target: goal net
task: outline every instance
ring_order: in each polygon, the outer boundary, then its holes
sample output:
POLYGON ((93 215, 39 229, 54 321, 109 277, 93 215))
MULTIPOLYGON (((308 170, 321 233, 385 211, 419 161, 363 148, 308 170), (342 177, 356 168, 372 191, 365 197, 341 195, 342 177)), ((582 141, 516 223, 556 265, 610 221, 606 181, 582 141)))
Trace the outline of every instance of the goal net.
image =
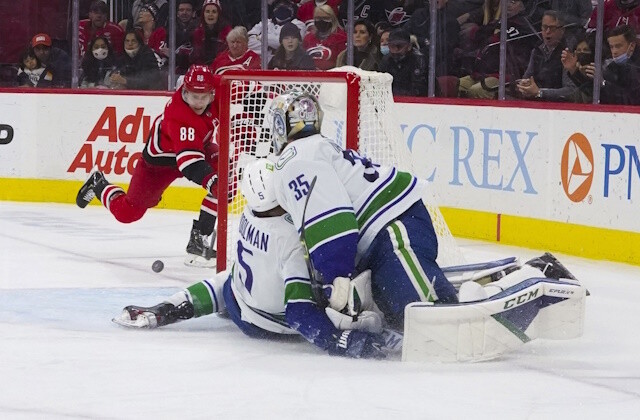
MULTIPOLYGON (((295 88, 316 95, 324 112, 321 133, 345 148, 353 149, 380 165, 393 166, 405 171, 413 172, 411 155, 394 114, 394 104, 391 89, 392 77, 385 73, 370 72, 351 67, 342 67, 328 72, 254 70, 256 71, 227 71, 222 76, 219 92, 221 104, 219 141, 220 145, 219 163, 217 251, 217 271, 223 271, 235 257, 238 224, 245 202, 239 190, 244 169, 247 164, 259 158, 267 157, 272 153, 270 121, 268 117, 268 110, 274 98, 288 90, 295 88), (228 197, 228 206, 224 206, 221 197, 228 197)), ((434 188, 428 188, 429 196, 423 198, 431 215, 439 242, 439 252, 438 263, 442 266, 457 265, 465 261, 437 205, 434 188)))

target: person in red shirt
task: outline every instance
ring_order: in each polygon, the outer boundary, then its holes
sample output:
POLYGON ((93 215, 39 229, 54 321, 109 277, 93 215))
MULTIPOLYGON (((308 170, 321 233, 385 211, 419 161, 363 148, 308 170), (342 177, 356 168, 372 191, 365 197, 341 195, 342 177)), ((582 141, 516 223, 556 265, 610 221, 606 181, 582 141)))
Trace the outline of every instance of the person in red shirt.
POLYGON ((314 14, 314 25, 315 29, 308 32, 304 38, 303 43, 303 47, 313 59, 318 70, 327 70, 335 67, 338 54, 346 49, 347 36, 344 30, 339 27, 337 17, 331 6, 326 4, 315 8, 314 14))
POLYGON ((228 34, 231 30, 231 26, 222 14, 222 9, 219 0, 204 0, 201 13, 201 23, 194 31, 191 42, 193 47, 193 51, 191 57, 192 63, 203 64, 210 64, 226 46, 225 41, 228 34))
POLYGON ((159 58, 159 66, 161 67, 165 65, 168 59, 168 55, 166 54, 168 45, 166 41, 167 35, 166 29, 161 26, 157 26, 157 19, 159 14, 159 10, 155 4, 150 3, 142 6, 138 15, 138 19, 134 27, 140 29, 145 44, 149 46, 156 54, 159 58))
POLYGON ((96 37, 103 36, 109 41, 115 53, 119 54, 123 52, 123 47, 124 31, 120 26, 107 20, 109 9, 105 2, 101 0, 95 0, 91 3, 89 11, 89 19, 84 19, 79 22, 79 49, 80 57, 83 57, 87 49, 89 42, 96 37))
POLYGON ((218 55, 211 66, 212 71, 217 75, 223 73, 228 70, 236 70, 261 69, 261 57, 256 53, 248 48, 248 33, 246 27, 238 26, 229 32, 226 39, 228 50, 218 55))
POLYGON ((217 144, 218 110, 214 102, 216 79, 209 67, 202 65, 192 65, 186 73, 183 84, 168 101, 163 113, 155 119, 141 158, 137 161, 127 193, 120 187, 108 182, 101 171, 94 171, 78 192, 75 203, 84 209, 95 196, 121 223, 130 223, 141 219, 148 209, 157 206, 163 193, 173 181, 183 176, 203 188, 208 192, 202 202, 199 219, 194 221, 187 250, 188 255, 185 265, 213 266, 215 262, 213 249, 205 243, 205 237, 212 236, 210 244, 214 241, 213 234, 217 211, 216 185, 217 177, 217 144))
POLYGON ((338 14, 338 9, 342 1, 343 0, 310 0, 298 7, 297 18, 305 24, 308 31, 314 24, 314 12, 315 8, 326 4, 330 6, 333 10, 336 15, 338 14))
MULTIPOLYGON (((603 22, 605 32, 622 25, 630 25, 636 32, 640 34, 640 0, 605 0, 604 5, 604 17, 603 22)), ((594 8, 591 16, 587 24, 587 31, 595 30, 597 23, 597 8, 594 8)))

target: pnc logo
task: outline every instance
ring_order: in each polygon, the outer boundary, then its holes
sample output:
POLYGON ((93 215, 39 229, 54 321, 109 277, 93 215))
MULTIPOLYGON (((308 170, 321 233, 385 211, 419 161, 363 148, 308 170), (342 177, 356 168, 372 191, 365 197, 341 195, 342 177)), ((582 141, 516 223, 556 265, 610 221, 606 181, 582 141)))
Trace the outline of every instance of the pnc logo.
POLYGON ((574 133, 567 141, 564 147, 561 160, 561 175, 562 185, 566 195, 572 202, 581 202, 588 194, 592 184, 594 172, 594 161, 592 148, 587 138, 582 133, 574 133))

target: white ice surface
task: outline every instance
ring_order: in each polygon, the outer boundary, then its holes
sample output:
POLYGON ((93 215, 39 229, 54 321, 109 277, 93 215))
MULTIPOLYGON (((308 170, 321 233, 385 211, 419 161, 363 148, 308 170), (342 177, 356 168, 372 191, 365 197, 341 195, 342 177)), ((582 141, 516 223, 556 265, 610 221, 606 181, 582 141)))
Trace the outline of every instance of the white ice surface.
MULTIPOLYGON (((12 203, 0 202, 0 419, 72 419, 76 418, 117 419, 168 418, 239 419, 640 419, 640 267, 557 255, 589 290, 584 337, 568 341, 537 340, 496 361, 473 364, 409 364, 394 360, 378 361, 341 359, 328 356, 304 341, 270 342, 246 338, 229 320, 209 316, 150 331, 131 331, 117 326, 109 320, 128 304, 153 305, 181 288, 212 275, 210 270, 187 268, 182 264, 193 213, 152 210, 141 221, 131 225, 118 224, 103 207, 91 206, 83 210, 70 205, 12 203), (150 270, 154 259, 163 259, 166 269, 158 275, 150 270)), ((463 251, 471 263, 515 254, 527 259, 542 252, 463 240, 463 251)))

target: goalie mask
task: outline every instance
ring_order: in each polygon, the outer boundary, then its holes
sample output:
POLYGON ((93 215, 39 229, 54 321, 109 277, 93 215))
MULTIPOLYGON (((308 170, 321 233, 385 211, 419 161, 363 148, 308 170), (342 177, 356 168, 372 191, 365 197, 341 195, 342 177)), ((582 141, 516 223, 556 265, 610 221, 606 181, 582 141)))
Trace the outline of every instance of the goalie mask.
POLYGON ((272 125, 272 131, 274 151, 276 155, 280 154, 282 150, 289 140, 293 140, 320 133, 320 129, 322 120, 322 111, 316 98, 310 94, 302 92, 298 90, 292 90, 275 98, 270 108, 270 113, 272 125))
POLYGON ((252 162, 245 167, 241 185, 241 191, 250 209, 257 212, 264 212, 272 209, 278 206, 273 178, 274 176, 275 165, 267 159, 259 159, 256 161, 252 162))

